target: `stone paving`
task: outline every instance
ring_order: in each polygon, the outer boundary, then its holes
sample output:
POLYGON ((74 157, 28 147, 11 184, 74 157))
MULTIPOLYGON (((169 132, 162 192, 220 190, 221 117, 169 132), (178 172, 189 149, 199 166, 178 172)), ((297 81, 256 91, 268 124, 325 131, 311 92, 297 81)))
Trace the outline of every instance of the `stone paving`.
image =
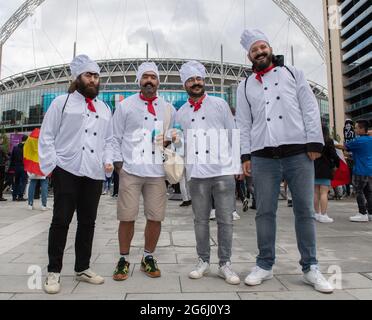
POLYGON ((46 295, 40 288, 40 280, 44 281, 47 262, 47 242, 51 211, 27 210, 27 203, 8 201, 0 204, 0 300, 60 299, 65 300, 85 299, 136 300, 210 300, 305 299, 318 300, 335 299, 339 300, 372 299, 372 222, 359 224, 349 222, 348 218, 356 212, 355 200, 331 201, 329 212, 336 222, 332 224, 317 224, 318 256, 322 272, 326 273, 327 278, 337 279, 336 271, 341 271, 342 282, 338 282, 340 287, 334 294, 326 295, 315 292, 311 287, 302 283, 298 252, 295 239, 293 214, 284 201, 280 201, 278 213, 277 262, 274 268, 275 278, 256 287, 247 287, 243 280, 254 264, 257 253, 254 211, 250 209, 247 213, 242 213, 241 204, 237 202, 238 211, 241 215, 241 220, 234 222, 234 234, 232 262, 242 281, 238 286, 229 285, 217 276, 217 233, 216 222, 211 222, 212 265, 210 274, 199 280, 190 280, 187 275, 196 261, 192 208, 179 208, 180 202, 170 200, 156 255, 163 276, 158 279, 151 279, 142 273, 139 268, 143 246, 143 231, 145 223, 142 207, 131 249, 130 259, 131 265, 131 277, 123 282, 114 282, 111 276, 118 258, 118 251, 116 209, 116 200, 108 196, 102 196, 99 209, 91 265, 93 270, 105 277, 105 284, 97 286, 75 281, 73 275, 74 251, 74 239, 76 227, 76 219, 71 225, 64 258, 61 293, 56 295, 46 295), (43 276, 39 278, 40 270, 43 276))

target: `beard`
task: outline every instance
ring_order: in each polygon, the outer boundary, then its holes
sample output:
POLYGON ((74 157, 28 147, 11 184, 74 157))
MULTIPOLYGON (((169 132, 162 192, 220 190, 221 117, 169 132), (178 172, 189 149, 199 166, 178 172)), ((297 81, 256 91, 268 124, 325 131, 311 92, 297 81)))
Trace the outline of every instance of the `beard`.
POLYGON ((98 82, 98 85, 85 85, 81 79, 77 79, 76 84, 77 90, 85 97, 90 99, 94 99, 98 96, 99 92, 99 88, 100 84, 98 82))
POLYGON ((266 54, 262 54, 256 57, 252 63, 253 63, 253 69, 257 71, 261 71, 269 67, 273 61, 273 55, 272 53, 268 54, 264 53, 266 54), (261 61, 257 61, 258 57, 259 59, 261 57, 265 57, 265 59, 261 61))
POLYGON ((188 93, 189 97, 194 98, 198 98, 202 97, 205 93, 205 87, 200 85, 195 85, 190 88, 186 89, 187 93, 188 93), (201 88, 202 90, 198 93, 193 92, 193 88, 194 89, 197 88, 201 88))

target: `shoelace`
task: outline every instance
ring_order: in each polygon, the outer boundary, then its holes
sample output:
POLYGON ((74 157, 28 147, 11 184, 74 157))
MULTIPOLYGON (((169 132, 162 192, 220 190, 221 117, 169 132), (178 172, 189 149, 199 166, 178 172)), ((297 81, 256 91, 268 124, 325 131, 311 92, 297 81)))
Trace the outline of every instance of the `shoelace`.
POLYGON ((196 269, 198 269, 202 268, 202 267, 204 263, 204 261, 200 259, 199 260, 199 261, 197 265, 196 264, 196 269))
POLYGON ((58 282, 59 280, 59 276, 55 273, 49 273, 48 278, 48 283, 53 282, 58 282))

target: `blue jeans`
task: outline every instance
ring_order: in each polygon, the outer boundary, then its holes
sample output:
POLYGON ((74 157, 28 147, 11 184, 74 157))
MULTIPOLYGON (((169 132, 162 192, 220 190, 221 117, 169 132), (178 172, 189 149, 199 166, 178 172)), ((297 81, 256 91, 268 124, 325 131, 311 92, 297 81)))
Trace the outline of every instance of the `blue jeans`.
MULTIPOLYGON (((42 206, 46 207, 45 206, 47 205, 48 187, 48 180, 46 179, 40 179, 41 188, 41 192, 42 206)), ((35 193, 35 188, 38 180, 36 179, 31 179, 30 182, 28 193, 28 204, 32 206, 33 204, 34 197, 35 193)))
POLYGON ((214 178, 196 179, 192 178, 190 182, 190 191, 192 202, 192 206, 194 214, 194 225, 198 256, 205 262, 210 262, 210 237, 209 220, 212 207, 212 202, 214 199, 214 204, 216 211, 216 217, 218 228, 218 254, 219 262, 221 266, 229 262, 231 257, 233 230, 233 225, 232 214, 235 209, 235 180, 233 176, 223 176, 214 178))
POLYGON ((316 241, 315 218, 313 205, 314 193, 314 163, 308 157, 306 153, 282 159, 270 159, 266 158, 252 157, 252 171, 257 209, 256 222, 258 247, 259 251, 256 262, 259 267, 266 270, 271 270, 275 262, 276 219, 276 215, 278 204, 278 198, 280 191, 280 186, 282 179, 286 180, 292 193, 293 205, 293 209, 295 217, 295 228, 297 240, 297 246, 301 256, 300 262, 303 272, 308 272, 311 265, 317 265, 316 252, 316 241))

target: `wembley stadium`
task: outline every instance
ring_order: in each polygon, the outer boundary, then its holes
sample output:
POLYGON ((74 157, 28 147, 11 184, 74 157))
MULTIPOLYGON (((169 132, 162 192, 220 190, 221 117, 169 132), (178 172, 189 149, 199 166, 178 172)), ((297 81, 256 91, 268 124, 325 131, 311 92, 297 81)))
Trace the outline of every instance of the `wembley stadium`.
MULTIPOLYGON (((69 66, 65 64, 42 68, 14 75, 0 81, 0 129, 8 133, 29 132, 36 127, 40 127, 44 116, 52 101, 58 96, 66 93, 71 79, 69 66)), ((100 98, 105 101, 113 110, 120 101, 139 91, 136 81, 136 73, 138 66, 147 59, 124 59, 120 60, 108 60, 98 61, 101 69, 101 79, 100 98)), ((224 63, 209 61, 202 61, 207 70, 206 87, 207 92, 212 95, 223 96, 232 108, 236 108, 236 90, 240 81, 251 74, 251 70, 244 65, 224 63)), ((151 59, 159 66, 161 86, 158 93, 178 109, 187 99, 187 95, 180 80, 179 71, 182 65, 187 60, 177 59, 151 59)), ((323 121, 329 122, 327 90, 316 83, 309 82, 317 98, 323 121)))

